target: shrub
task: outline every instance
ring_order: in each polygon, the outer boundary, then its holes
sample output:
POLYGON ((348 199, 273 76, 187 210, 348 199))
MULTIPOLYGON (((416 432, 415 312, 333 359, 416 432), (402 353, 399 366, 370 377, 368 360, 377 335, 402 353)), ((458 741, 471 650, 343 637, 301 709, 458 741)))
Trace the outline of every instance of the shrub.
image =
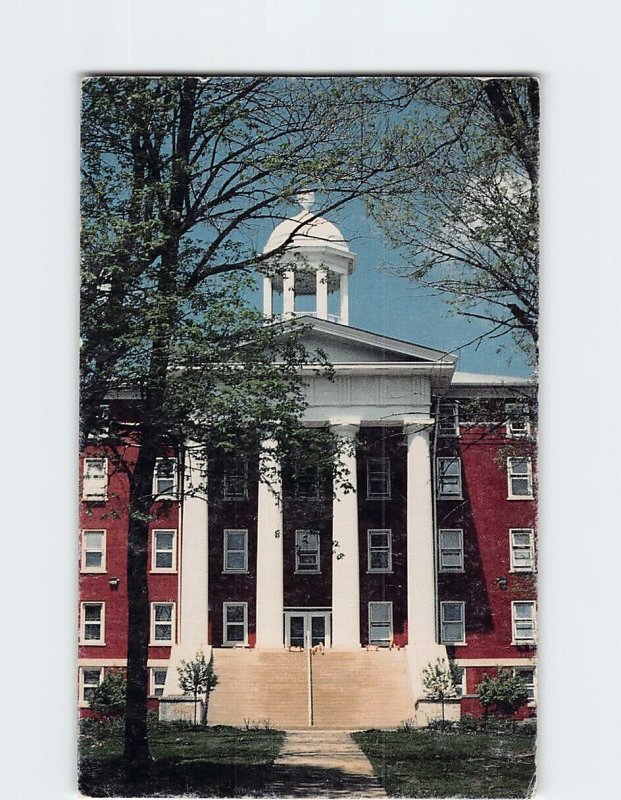
POLYGON ((527 687, 521 677, 514 675, 509 670, 499 670, 497 675, 491 677, 486 674, 477 688, 477 693, 480 701, 484 708, 486 717, 490 711, 503 714, 514 714, 528 698, 527 687))
POLYGON ((119 670, 112 670, 107 672, 104 678, 98 687, 94 691, 90 704, 91 708, 107 717, 110 716, 119 716, 123 714, 125 709, 127 683, 124 673, 119 670))

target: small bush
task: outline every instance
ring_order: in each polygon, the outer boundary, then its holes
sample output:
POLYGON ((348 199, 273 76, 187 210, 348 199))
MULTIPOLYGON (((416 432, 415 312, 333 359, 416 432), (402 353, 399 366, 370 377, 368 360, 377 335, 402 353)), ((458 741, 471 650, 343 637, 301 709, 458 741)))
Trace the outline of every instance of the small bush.
POLYGON ((125 676, 120 670, 112 670, 107 673, 99 686, 95 689, 90 704, 91 709, 96 711, 106 716, 119 716, 123 714, 125 709, 127 684, 125 676))
POLYGON ((521 677, 514 675, 508 670, 499 670, 496 676, 491 677, 486 674, 477 688, 477 692, 479 699, 485 710, 486 716, 490 711, 502 714, 514 714, 528 698, 527 687, 521 677))

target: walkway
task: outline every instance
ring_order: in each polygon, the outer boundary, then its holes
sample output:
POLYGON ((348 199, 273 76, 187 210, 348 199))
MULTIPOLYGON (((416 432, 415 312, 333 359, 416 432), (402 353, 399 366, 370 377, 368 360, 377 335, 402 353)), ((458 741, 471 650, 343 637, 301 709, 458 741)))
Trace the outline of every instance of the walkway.
POLYGON ((378 798, 387 796, 374 774, 370 762, 346 731, 301 730, 287 732, 282 751, 275 761, 271 780, 265 787, 265 795, 280 797, 322 797, 339 798, 344 797, 378 798))

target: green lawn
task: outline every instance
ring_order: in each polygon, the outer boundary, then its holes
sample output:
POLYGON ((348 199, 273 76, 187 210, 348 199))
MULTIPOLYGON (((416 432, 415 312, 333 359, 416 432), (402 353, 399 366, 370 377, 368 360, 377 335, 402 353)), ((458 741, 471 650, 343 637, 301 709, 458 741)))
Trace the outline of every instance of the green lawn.
POLYGON ((84 794, 97 797, 116 796, 163 796, 180 795, 217 796, 260 795, 270 767, 281 748, 285 736, 282 732, 267 730, 243 730, 229 727, 197 728, 180 725, 161 725, 154 721, 150 723, 149 738, 153 762, 149 780, 143 784, 126 783, 122 767, 123 726, 121 721, 102 723, 86 720, 80 726, 80 753, 79 786, 84 794))
POLYGON ((529 796, 535 772, 535 738, 532 732, 507 733, 469 732, 444 732, 425 730, 371 731, 352 734, 370 760, 377 775, 390 796, 405 797, 519 798, 529 796))

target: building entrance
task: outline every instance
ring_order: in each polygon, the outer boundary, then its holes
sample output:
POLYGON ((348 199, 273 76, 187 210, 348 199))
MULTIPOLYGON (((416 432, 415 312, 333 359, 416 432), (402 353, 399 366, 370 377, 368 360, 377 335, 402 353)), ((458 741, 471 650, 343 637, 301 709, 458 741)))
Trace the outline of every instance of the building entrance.
POLYGON ((285 612, 285 647, 301 647, 306 649, 322 644, 326 647, 331 647, 331 628, 330 621, 331 613, 325 610, 293 609, 285 612))

